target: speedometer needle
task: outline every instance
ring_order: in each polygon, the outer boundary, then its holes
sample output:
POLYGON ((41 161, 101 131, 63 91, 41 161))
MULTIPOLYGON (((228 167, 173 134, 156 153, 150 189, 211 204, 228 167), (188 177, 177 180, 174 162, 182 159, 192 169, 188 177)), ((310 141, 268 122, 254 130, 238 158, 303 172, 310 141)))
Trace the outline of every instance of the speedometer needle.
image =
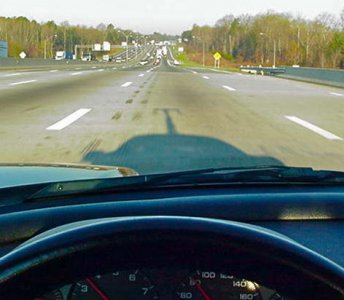
POLYGON ((196 286, 199 291, 204 298, 206 300, 211 300, 211 298, 203 288, 200 283, 196 282, 196 286))
POLYGON ((85 280, 90 286, 99 296, 102 300, 110 300, 98 286, 91 278, 86 278, 85 280))

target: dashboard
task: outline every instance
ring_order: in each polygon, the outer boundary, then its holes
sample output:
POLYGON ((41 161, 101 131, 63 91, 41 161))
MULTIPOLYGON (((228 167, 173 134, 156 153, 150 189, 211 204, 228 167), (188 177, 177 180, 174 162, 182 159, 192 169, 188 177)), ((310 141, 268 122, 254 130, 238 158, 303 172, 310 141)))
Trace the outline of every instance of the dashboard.
POLYGON ((55 290, 37 299, 76 300, 87 299, 85 300, 98 299, 164 299, 168 300, 185 299, 198 299, 202 300, 213 299, 252 300, 276 300, 283 299, 281 295, 274 291, 256 283, 248 280, 242 279, 220 272, 213 271, 193 270, 170 268, 164 268, 162 269, 150 269, 142 270, 136 269, 124 271, 114 271, 110 273, 88 277, 84 279, 55 290))
POLYGON ((344 238, 344 189, 340 187, 306 187, 287 187, 175 188, 86 195, 35 201, 0 207, 0 289, 1 299, 21 300, 124 299, 233 299, 246 300, 261 299, 265 300, 288 299, 344 299, 344 238))

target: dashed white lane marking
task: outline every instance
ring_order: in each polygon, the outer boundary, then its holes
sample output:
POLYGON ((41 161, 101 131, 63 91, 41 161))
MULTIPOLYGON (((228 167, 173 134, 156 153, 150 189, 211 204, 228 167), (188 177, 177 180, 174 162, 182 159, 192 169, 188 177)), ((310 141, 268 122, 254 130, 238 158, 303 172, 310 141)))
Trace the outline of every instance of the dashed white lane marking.
POLYGON ((82 108, 69 115, 63 119, 54 124, 47 128, 45 129, 49 130, 53 130, 56 131, 61 130, 65 128, 79 119, 86 114, 92 110, 90 109, 82 108))
POLYGON ((208 76, 203 76, 203 78, 207 80, 210 79, 208 76))
POLYGON ((332 95, 342 97, 344 96, 343 94, 332 92, 329 93, 332 95))
POLYGON ((51 70, 48 72, 53 73, 58 72, 58 70, 51 70))
POLYGON ((231 91, 235 91, 237 90, 233 88, 225 85, 222 86, 222 87, 227 90, 231 91))
POLYGON ((286 116, 284 117, 291 121, 312 131, 324 137, 329 140, 343 140, 343 139, 315 125, 301 119, 295 116, 286 116))
POLYGON ((190 71, 194 74, 199 74, 195 71, 190 71))
POLYGON ((70 75, 73 76, 74 76, 83 74, 83 72, 75 72, 70 75))
POLYGON ((92 69, 96 69, 98 67, 93 66, 92 69))
POLYGON ((138 75, 138 77, 142 77, 146 75, 145 74, 142 74, 138 75))
POLYGON ((99 69, 98 72, 103 72, 105 70, 103 69, 99 69))
POLYGON ((121 85, 123 87, 128 87, 133 84, 131 83, 133 82, 127 82, 121 85))
POLYGON ((12 77, 21 75, 23 73, 11 73, 13 74, 9 74, 2 76, 5 77, 12 77))
POLYGON ((8 84, 11 86, 14 86, 24 84, 32 83, 38 81, 36 80, 27 80, 29 81, 24 81, 12 83, 8 84))

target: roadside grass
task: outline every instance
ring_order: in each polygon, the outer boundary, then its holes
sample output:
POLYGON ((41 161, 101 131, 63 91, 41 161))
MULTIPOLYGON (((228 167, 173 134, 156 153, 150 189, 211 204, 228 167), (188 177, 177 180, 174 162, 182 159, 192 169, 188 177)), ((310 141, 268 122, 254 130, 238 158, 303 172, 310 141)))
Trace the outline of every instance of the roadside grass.
MULTIPOLYGON (((176 60, 180 62, 182 67, 188 68, 189 67, 199 68, 208 69, 214 69, 214 67, 212 64, 211 66, 207 64, 206 66, 197 62, 192 60, 187 53, 183 52, 184 53, 179 53, 174 49, 172 49, 172 52, 176 60)), ((229 67, 223 67, 221 66, 219 70, 234 72, 240 73, 241 72, 239 68, 229 67)), ((208 56, 213 54, 211 53, 207 53, 208 56)))

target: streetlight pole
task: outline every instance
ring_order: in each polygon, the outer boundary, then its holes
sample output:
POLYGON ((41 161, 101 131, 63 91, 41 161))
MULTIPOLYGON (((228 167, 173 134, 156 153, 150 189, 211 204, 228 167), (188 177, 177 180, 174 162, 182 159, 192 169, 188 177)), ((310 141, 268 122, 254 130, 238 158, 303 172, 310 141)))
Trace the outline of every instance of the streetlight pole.
POLYGON ((276 66, 276 41, 274 38, 274 51, 273 64, 273 68, 277 67, 276 66))
POLYGON ((205 42, 203 39, 203 67, 205 67, 205 42))
POLYGON ((57 36, 57 34, 53 34, 55 35, 49 37, 44 40, 44 58, 46 61, 47 57, 47 40, 49 40, 53 38, 56 38, 57 36))
POLYGON ((202 49, 203 47, 202 52, 203 52, 202 55, 202 63, 204 68, 205 66, 205 41, 202 39, 198 37, 194 36, 192 37, 196 39, 197 39, 202 42, 202 49))
POLYGON ((129 35, 127 35, 123 32, 120 30, 118 30, 118 32, 123 34, 125 36, 126 40, 126 63, 128 63, 129 55, 128 50, 129 52, 129 44, 128 46, 129 35))
MULTIPOLYGON (((276 39, 273 39, 273 68, 277 67, 276 66, 276 39)), ((265 36, 266 34, 262 32, 260 32, 260 36, 265 36)))

